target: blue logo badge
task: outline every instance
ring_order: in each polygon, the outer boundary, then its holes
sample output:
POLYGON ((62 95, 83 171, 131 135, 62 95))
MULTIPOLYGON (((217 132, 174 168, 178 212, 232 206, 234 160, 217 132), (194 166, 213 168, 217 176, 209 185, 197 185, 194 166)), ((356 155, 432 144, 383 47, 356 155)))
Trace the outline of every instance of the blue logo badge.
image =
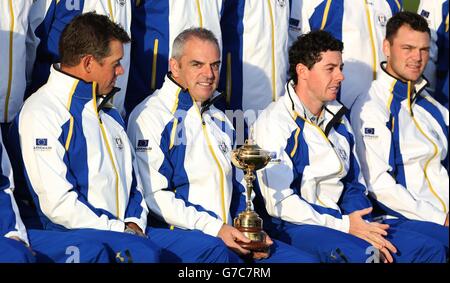
POLYGON ((48 142, 47 143, 47 138, 36 138, 36 146, 47 146, 48 142))

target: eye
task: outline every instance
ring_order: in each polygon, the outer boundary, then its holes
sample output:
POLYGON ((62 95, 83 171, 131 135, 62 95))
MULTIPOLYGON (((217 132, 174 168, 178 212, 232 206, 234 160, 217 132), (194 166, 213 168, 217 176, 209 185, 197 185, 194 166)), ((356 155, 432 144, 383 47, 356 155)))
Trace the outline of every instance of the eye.
POLYGON ((220 63, 213 63, 211 66, 213 70, 219 70, 220 67, 220 63))

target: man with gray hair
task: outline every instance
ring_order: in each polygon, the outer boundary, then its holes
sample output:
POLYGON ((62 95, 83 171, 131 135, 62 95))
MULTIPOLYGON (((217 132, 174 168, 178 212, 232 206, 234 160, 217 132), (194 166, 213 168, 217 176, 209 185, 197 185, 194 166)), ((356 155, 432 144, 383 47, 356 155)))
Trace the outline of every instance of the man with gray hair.
POLYGON ((265 262, 316 262, 313 257, 285 244, 267 238, 265 250, 256 252, 242 248, 236 241, 247 243, 251 241, 230 224, 234 216, 246 207, 244 189, 235 176, 243 173, 231 165, 231 150, 233 146, 235 134, 232 125, 223 112, 214 107, 213 103, 221 96, 215 91, 218 83, 220 62, 220 52, 217 40, 210 30, 199 28, 193 28, 184 31, 178 35, 174 42, 170 62, 170 70, 162 87, 136 107, 129 118, 128 134, 136 150, 139 171, 142 181, 147 203, 154 219, 153 223, 158 222, 161 228, 148 228, 150 238, 162 245, 156 231, 172 229, 195 239, 189 240, 189 246, 184 248, 190 252, 198 246, 204 247, 207 242, 217 242, 229 248, 229 256, 237 262, 243 261, 237 255, 241 256, 249 260, 260 259, 265 262))

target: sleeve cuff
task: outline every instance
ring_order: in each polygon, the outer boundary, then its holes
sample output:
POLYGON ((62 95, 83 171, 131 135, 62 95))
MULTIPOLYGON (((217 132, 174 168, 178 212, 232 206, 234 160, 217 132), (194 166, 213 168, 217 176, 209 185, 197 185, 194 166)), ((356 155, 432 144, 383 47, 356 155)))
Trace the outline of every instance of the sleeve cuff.
POLYGON ((217 237, 218 234, 220 230, 223 225, 223 223, 221 220, 217 219, 214 218, 214 220, 206 224, 202 230, 204 233, 212 236, 217 237))

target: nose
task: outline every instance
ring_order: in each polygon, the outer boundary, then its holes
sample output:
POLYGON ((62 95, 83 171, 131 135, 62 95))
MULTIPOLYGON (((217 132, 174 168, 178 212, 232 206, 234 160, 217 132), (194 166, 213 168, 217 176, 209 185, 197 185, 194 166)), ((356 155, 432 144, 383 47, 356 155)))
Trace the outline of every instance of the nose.
POLYGON ((120 76, 120 75, 124 74, 124 67, 123 69, 122 65, 118 65, 120 66, 117 66, 115 70, 115 74, 116 76, 120 76))
POLYGON ((418 49, 414 49, 411 54, 413 59, 417 61, 422 61, 422 54, 420 50, 418 49))
POLYGON ((205 77, 210 79, 214 79, 215 75, 214 74, 213 67, 210 65, 205 64, 204 68, 203 69, 203 74, 205 77))
POLYGON ((338 69, 335 76, 335 79, 340 82, 344 80, 345 78, 344 74, 343 74, 342 70, 338 69))

